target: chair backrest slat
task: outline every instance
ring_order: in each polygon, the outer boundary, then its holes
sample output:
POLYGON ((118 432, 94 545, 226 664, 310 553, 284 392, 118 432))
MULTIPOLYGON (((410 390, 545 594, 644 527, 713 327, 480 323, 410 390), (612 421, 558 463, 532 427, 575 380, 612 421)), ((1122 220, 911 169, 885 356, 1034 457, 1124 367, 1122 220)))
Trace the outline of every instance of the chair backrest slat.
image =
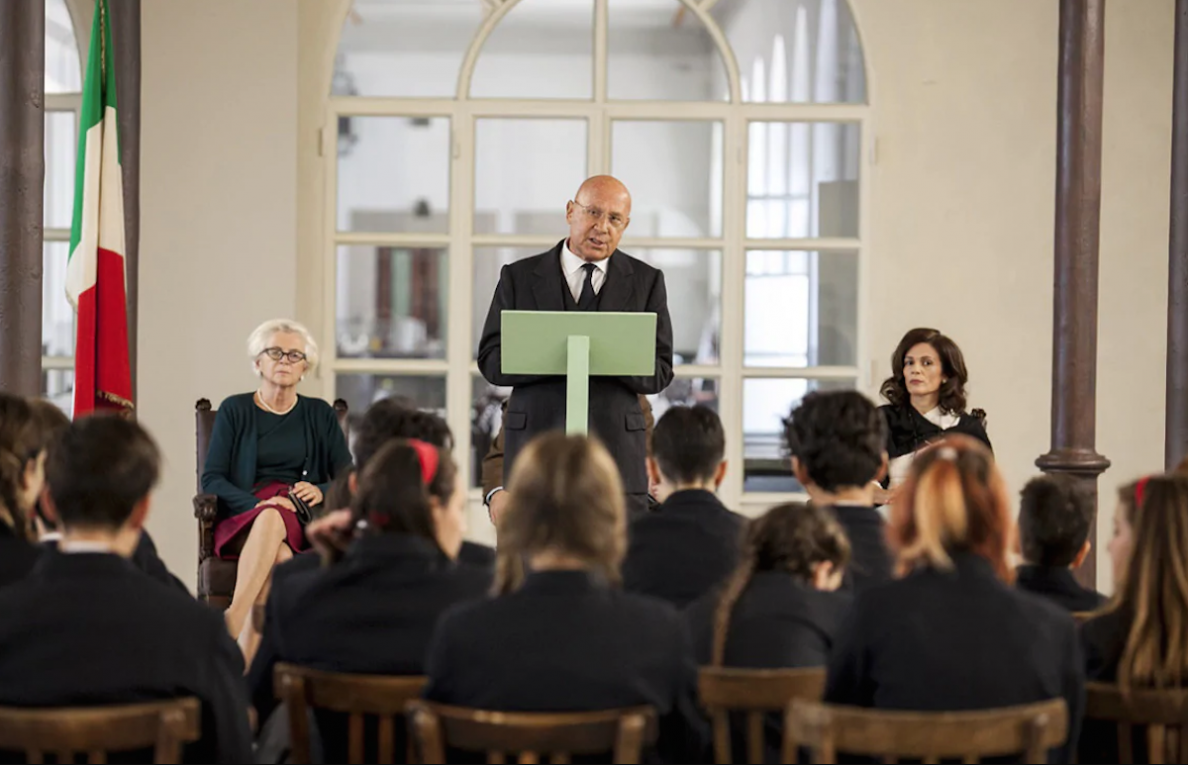
POLYGON ((552 753, 552 761, 557 762, 558 753, 565 759, 573 756, 612 753, 615 762, 639 762, 644 746, 655 740, 657 729, 655 712, 650 706, 577 713, 546 713, 504 712, 463 708, 417 700, 409 703, 407 712, 410 730, 417 738, 422 761, 427 761, 430 753, 445 752, 452 748, 488 754, 488 762, 504 762, 504 754, 513 755, 518 762, 539 762, 542 753, 552 753))
POLYGON ((962 712, 913 712, 876 710, 827 705, 799 700, 793 702, 786 719, 786 729, 794 734, 801 745, 809 747, 816 762, 834 762, 838 752, 855 755, 936 760, 958 758, 979 760, 989 757, 1025 754, 1030 762, 1045 762, 1047 750, 1065 743, 1068 728, 1067 709, 1063 698, 1049 701, 999 709, 962 712))
POLYGON ((200 704, 195 698, 135 704, 61 708, 0 708, 0 750, 23 752, 30 763, 42 763, 48 751, 60 762, 73 762, 76 756, 84 754, 88 762, 106 763, 107 753, 152 749, 156 762, 180 762, 182 744, 198 741, 200 734, 200 704), (165 729, 169 732, 170 747, 163 750, 161 745, 165 729))
MULTIPOLYGON (((793 699, 817 701, 822 697, 825 681, 824 667, 762 670, 719 667, 702 667, 699 672, 699 700, 709 714, 713 723, 715 762, 722 764, 734 762, 728 712, 746 712, 746 742, 748 763, 760 763, 764 762, 765 741, 763 712, 783 712, 793 699)), ((795 758, 796 745, 785 730, 783 759, 795 758)))
POLYGON ((353 762, 362 762, 366 749, 365 721, 370 716, 378 719, 378 755, 381 762, 392 762, 395 758, 395 717, 402 717, 409 701, 419 698, 426 680, 421 676, 387 676, 325 672, 280 662, 274 672, 276 696, 288 706, 292 743, 291 758, 294 763, 308 763, 310 759, 310 730, 308 722, 310 711, 317 709, 348 714, 348 757, 353 762))
POLYGON ((1148 762, 1176 761, 1188 761, 1186 748, 1188 729, 1188 689, 1129 689, 1125 694, 1117 685, 1094 682, 1086 683, 1086 700, 1085 719, 1117 724, 1118 758, 1122 764, 1134 761, 1133 741, 1136 729, 1146 728, 1148 762))

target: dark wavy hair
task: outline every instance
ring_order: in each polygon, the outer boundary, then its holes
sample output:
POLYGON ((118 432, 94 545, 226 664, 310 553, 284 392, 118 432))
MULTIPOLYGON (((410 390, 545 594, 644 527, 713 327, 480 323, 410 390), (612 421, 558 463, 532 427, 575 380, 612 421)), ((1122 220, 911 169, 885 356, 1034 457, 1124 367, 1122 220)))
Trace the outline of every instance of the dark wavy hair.
POLYGON ((813 482, 827 493, 846 486, 862 486, 875 479, 882 465, 886 446, 886 428, 885 419, 871 401, 853 389, 834 391, 817 391, 807 394, 784 422, 786 447, 790 455, 796 458, 813 482))
POLYGON ((893 373, 881 384, 880 393, 891 405, 898 407, 906 406, 911 400, 904 377, 904 360, 911 348, 922 343, 932 346, 940 359, 945 380, 939 391, 939 405, 942 411, 951 414, 964 414, 966 410, 966 399, 965 386, 968 381, 968 373, 961 350, 954 341, 936 329, 926 328, 915 328, 906 333, 896 348, 891 360, 893 373))

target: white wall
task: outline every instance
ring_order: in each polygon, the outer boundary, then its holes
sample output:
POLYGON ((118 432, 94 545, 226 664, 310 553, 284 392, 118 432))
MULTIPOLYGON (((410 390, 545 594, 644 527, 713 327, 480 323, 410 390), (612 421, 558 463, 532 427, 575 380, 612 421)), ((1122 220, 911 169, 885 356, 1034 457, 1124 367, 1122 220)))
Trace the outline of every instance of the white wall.
MULTIPOLYGON (((1017 0, 957 4, 945 0, 858 0, 855 4, 866 46, 876 106, 877 162, 868 176, 872 181, 867 336, 877 381, 889 372, 889 357, 904 329, 919 325, 941 327, 962 346, 971 372, 971 405, 986 408, 997 457, 1013 492, 1035 473, 1034 460, 1049 449, 1050 414, 1057 35, 1057 3, 1017 0)), ((1109 582, 1109 559, 1102 552, 1111 530, 1114 486, 1161 466, 1162 442, 1172 18, 1171 0, 1107 5, 1105 122, 1098 378, 1098 450, 1115 464, 1100 480, 1101 511, 1098 525, 1099 583, 1109 582)))
POLYGON ((206 396, 216 404, 229 394, 253 389, 253 381, 243 341, 260 320, 293 314, 295 305, 297 60, 297 7, 286 0, 205 0, 201 3, 145 3, 143 7, 143 48, 139 396, 140 420, 158 440, 166 460, 149 527, 168 566, 193 587, 197 544, 191 501, 195 488, 194 401, 206 396))

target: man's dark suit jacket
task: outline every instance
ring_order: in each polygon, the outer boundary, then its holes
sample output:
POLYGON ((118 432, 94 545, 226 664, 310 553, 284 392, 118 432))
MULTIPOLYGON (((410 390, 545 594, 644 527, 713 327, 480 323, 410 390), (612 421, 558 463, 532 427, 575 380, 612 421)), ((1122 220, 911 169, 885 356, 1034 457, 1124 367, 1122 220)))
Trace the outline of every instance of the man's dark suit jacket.
MULTIPOLYGON (((825 702, 890 710, 955 711, 995 708, 1064 697, 1069 709, 1069 743, 1076 745, 1084 704, 1084 674, 1074 621, 1066 611, 1043 599, 1015 590, 999 580, 986 558, 970 553, 957 553, 951 572, 930 568, 913 572, 903 579, 857 592, 852 610, 842 626, 829 663, 825 702)), ((1069 762, 1071 747, 1065 746, 1048 761, 1069 762)))
MULTIPOLYGON (((663 272, 617 250, 609 257, 606 278, 598 294, 599 312, 648 312, 657 314, 656 363, 654 375, 637 377, 591 377, 589 399, 589 428, 606 446, 619 468, 626 494, 647 494, 645 420, 638 401, 637 394, 657 394, 666 388, 673 378, 673 339, 663 272)), ((479 346, 478 366, 485 379, 497 386, 514 386, 503 424, 505 443, 504 473, 505 481, 520 450, 535 436, 546 431, 565 428, 566 388, 564 377, 503 374, 501 344, 501 311, 508 310, 567 311, 565 296, 569 288, 564 279, 560 259, 564 239, 550 251, 504 266, 487 316, 479 346)))
MULTIPOLYGON (((180 580, 170 572, 159 556, 156 547, 147 531, 142 530, 138 543, 131 558, 131 562, 134 567, 155 580, 172 587, 189 595, 189 590, 180 580)), ((42 541, 42 546, 54 552, 58 551, 58 539, 51 539, 42 541)))
MULTIPOLYGON (((450 561, 433 542, 415 535, 391 535, 366 536, 355 542, 342 560, 324 569, 315 568, 287 576, 283 587, 273 588, 268 599, 262 643, 249 673, 249 683, 260 720, 265 719, 274 705, 272 669, 278 660, 333 672, 405 675, 423 675, 426 652, 439 616, 450 607, 461 602, 485 598, 492 584, 492 570, 450 561)), ((320 719, 327 762, 343 761, 347 754, 345 727, 328 717, 320 719)))
POLYGON ((0 591, 0 704, 20 706, 66 706, 144 702, 193 695, 202 701, 201 740, 185 749, 184 762, 252 762, 252 739, 248 721, 241 652, 229 636, 220 615, 197 601, 144 575, 123 558, 105 553, 44 554, 26 579, 0 591))
POLYGON ((1106 598, 1096 591, 1082 587, 1077 581, 1073 573, 1069 568, 1031 565, 1023 565, 1016 568, 1016 588, 1044 597, 1070 612, 1077 613, 1094 611, 1106 603, 1106 598))
POLYGON ((738 562, 746 518, 727 509, 712 492, 701 490, 675 492, 655 510, 632 518, 629 530, 629 548, 621 568, 624 590, 663 599, 680 609, 713 588, 732 573, 738 562))
POLYGON ((429 683, 424 696, 438 702, 502 711, 588 711, 638 705, 653 705, 660 719, 659 752, 670 762, 703 762, 709 729, 695 706, 696 668, 687 628, 678 612, 664 602, 610 588, 596 576, 583 571, 548 571, 531 573, 521 588, 513 593, 452 609, 440 621, 426 664, 429 683))
POLYGON ((879 511, 874 506, 850 505, 842 504, 829 507, 845 532, 851 544, 851 559, 846 569, 843 588, 855 592, 890 581, 893 575, 893 560, 886 541, 886 525, 879 511))

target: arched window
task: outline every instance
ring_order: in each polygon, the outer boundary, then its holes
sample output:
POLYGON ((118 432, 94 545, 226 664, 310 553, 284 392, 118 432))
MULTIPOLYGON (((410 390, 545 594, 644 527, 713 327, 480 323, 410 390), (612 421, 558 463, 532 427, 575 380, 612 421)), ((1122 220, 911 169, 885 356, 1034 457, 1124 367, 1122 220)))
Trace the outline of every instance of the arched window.
POLYGON ((45 0, 45 150, 42 339, 43 393, 66 411, 70 411, 73 389, 74 313, 65 296, 66 271, 73 211, 78 113, 81 106, 82 75, 79 48, 70 11, 65 0, 45 0))
POLYGON ((727 431, 731 471, 722 492, 731 506, 766 505, 775 493, 798 492, 782 451, 780 419, 806 391, 859 383, 859 274, 863 251, 861 155, 868 110, 864 61, 851 9, 845 0, 346 0, 326 117, 326 173, 326 327, 331 390, 359 413, 380 396, 400 394, 448 416, 471 484, 477 486, 479 462, 498 426, 502 392, 485 384, 474 365, 479 335, 502 264, 552 248, 565 232, 564 205, 587 175, 609 172, 621 177, 634 194, 633 220, 620 247, 664 269, 674 327, 677 379, 653 401, 658 416, 669 406, 699 402, 718 408, 727 431))

